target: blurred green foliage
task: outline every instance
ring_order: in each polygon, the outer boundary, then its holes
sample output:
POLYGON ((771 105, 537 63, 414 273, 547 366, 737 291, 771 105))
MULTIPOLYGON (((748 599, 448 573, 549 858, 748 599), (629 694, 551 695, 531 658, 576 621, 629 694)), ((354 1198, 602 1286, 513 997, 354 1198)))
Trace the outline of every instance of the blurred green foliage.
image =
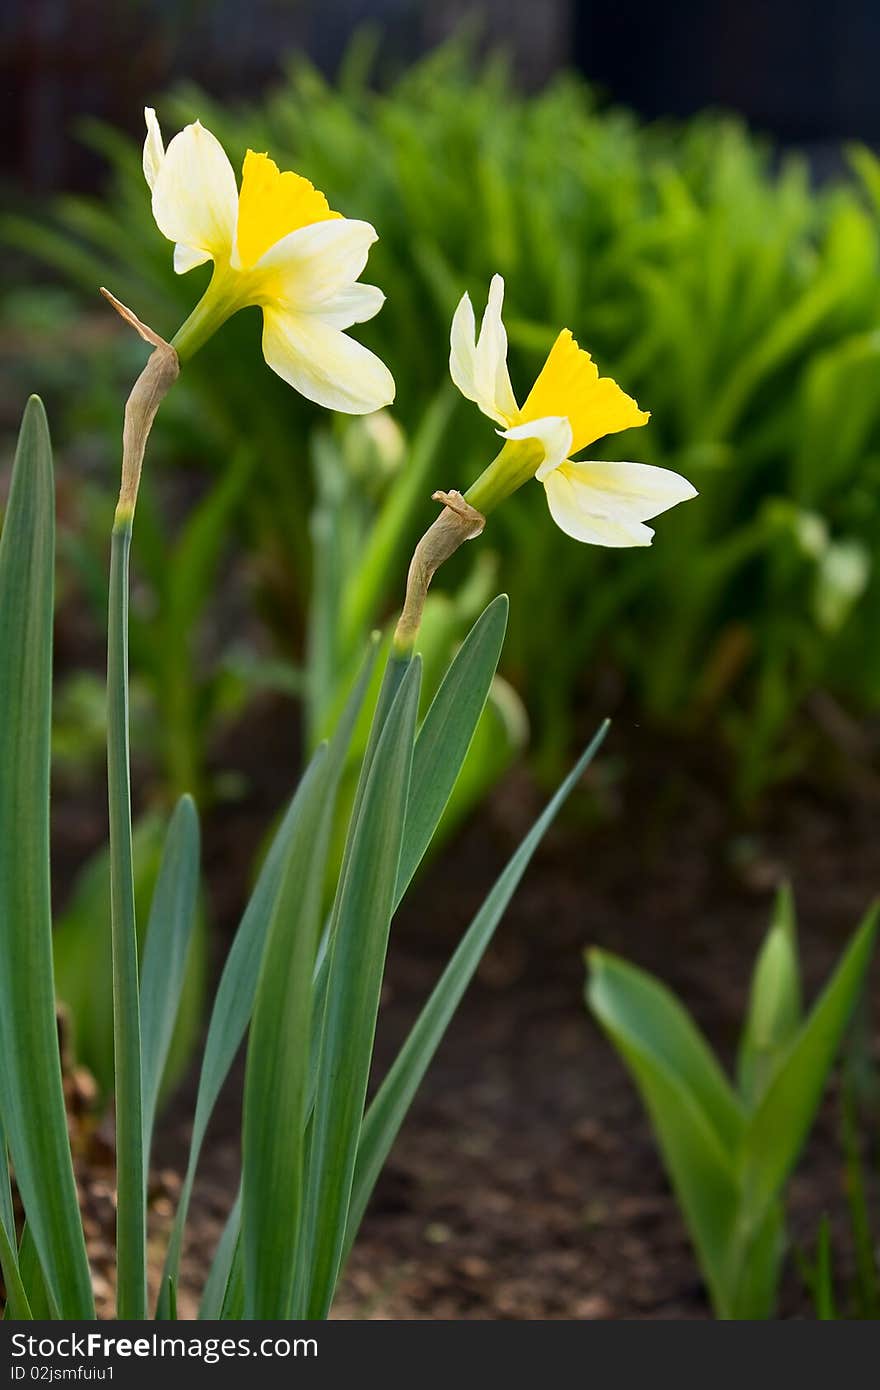
MULTIPOLYGON (((513 383, 522 398, 560 326, 565 325, 653 416, 648 427, 597 446, 597 453, 672 466, 695 482, 701 498, 662 519, 651 550, 609 552, 563 540, 530 486, 492 517, 484 544, 500 551, 499 579, 512 596, 505 672, 531 712, 539 767, 551 771, 571 743, 576 712, 601 664, 617 669, 636 708, 657 723, 711 728, 729 743, 738 794, 746 800, 807 762, 817 738, 806 710, 820 691, 823 711, 876 709, 880 701, 880 396, 880 165, 865 149, 852 152, 852 173, 817 190, 802 159, 779 157, 732 118, 706 115, 686 125, 643 125, 624 110, 602 110, 583 81, 564 74, 536 96, 518 95, 501 60, 477 63, 466 40, 444 46, 378 91, 371 81, 374 46, 363 36, 331 85, 300 59, 291 60, 285 81, 255 106, 226 108, 188 86, 157 102, 167 137, 196 115, 219 136, 237 167, 249 146, 307 174, 344 213, 373 221, 380 233, 367 276, 387 292, 387 306, 359 335, 390 364, 398 382, 396 417, 411 438, 420 429, 446 378, 449 320, 463 289, 481 305, 493 271, 504 273, 513 383)), ((250 310, 229 323, 187 367, 156 428, 157 456, 206 464, 222 479, 244 447, 255 464, 233 507, 240 540, 251 556, 262 608, 291 659, 291 632, 304 647, 310 601, 326 607, 327 593, 313 592, 310 524, 315 496, 307 443, 318 413, 266 369, 259 348, 259 315, 250 310)), ((207 282, 207 268, 175 278, 170 247, 153 224, 137 144, 94 124, 85 134, 107 157, 110 175, 104 196, 61 198, 53 219, 6 219, 4 237, 90 294, 104 282, 160 332, 171 337, 207 282)), ((495 450, 492 426, 468 403, 457 401, 383 559, 401 559, 431 518, 433 488, 469 485, 495 450)), ((134 377, 139 347, 110 330, 91 344, 68 425, 104 441, 107 480, 114 478, 120 389, 134 377)), ((339 602, 346 645, 400 600, 400 565, 372 565, 369 528, 356 527, 339 602)), ((463 555, 442 582, 452 590, 462 579, 463 555)), ((376 479, 361 477, 367 502, 376 479)))

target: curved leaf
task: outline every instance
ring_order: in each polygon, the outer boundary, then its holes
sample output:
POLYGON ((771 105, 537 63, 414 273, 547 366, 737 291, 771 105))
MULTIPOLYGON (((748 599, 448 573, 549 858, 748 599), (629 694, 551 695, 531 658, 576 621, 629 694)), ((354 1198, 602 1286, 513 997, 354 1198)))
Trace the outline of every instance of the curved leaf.
POLYGON ((54 572, 54 496, 51 449, 46 418, 41 402, 32 396, 24 413, 0 545, 0 912, 0 1110, 22 1200, 50 1291, 64 1317, 93 1318, 94 1306, 69 1148, 56 1025, 51 930, 49 839, 49 780, 54 572))

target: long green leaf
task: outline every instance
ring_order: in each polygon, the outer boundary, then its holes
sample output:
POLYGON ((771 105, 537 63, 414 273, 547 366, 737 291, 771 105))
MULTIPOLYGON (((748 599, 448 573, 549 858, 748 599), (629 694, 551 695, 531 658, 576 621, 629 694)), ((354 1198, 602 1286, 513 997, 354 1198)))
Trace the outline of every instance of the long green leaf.
POLYGON ((252 1010, 264 944, 280 883, 287 850, 298 816, 298 804, 294 797, 275 835, 238 928, 221 975, 210 1019, 202 1064, 188 1160, 168 1247, 156 1315, 166 1319, 170 1314, 168 1291, 171 1283, 177 1284, 184 1229, 203 1142, 215 1104, 246 1032, 252 1010))
POLYGON ((14 1239, 15 1224, 11 1180, 5 1132, 3 1124, 2 1112, 0 1112, 0 1219, 4 1224, 10 1237, 14 1239))
MULTIPOLYGON (((846 1069, 841 1096, 841 1125, 845 1172, 844 1182, 847 1198, 857 1274, 854 1291, 859 1314, 865 1320, 880 1320, 880 1259, 874 1235, 870 1201, 863 1157, 854 1061, 851 1054, 846 1069)), ((867 1036, 863 1041, 869 1049, 871 1044, 867 1036)))
POLYGON ((731 1098, 714 1084, 713 1070, 706 1066, 701 1044, 693 1049, 692 1026, 667 991, 641 972, 603 951, 590 951, 590 973, 586 1001, 630 1068, 654 1127, 668 1173, 682 1209, 719 1316, 733 1317, 734 1281, 732 1257, 740 1200, 733 1153, 715 1120, 719 1116, 728 1134, 738 1117, 731 1098), (665 1046, 660 1032, 666 1022, 678 1038, 672 1046, 665 1046), (648 1007, 648 1027, 641 1013, 648 1007), (710 1111, 701 1103, 708 1094, 710 1111))
POLYGON ((195 804, 188 795, 179 801, 169 825, 150 913, 144 945, 140 988, 144 1153, 149 1155, 161 1081, 173 1035, 185 981, 188 953, 196 918, 199 883, 199 823, 195 804))
POLYGON ((738 1056, 738 1079, 740 1092, 749 1107, 757 1101, 783 1050, 788 1046, 801 1021, 801 997, 793 895, 787 884, 779 890, 770 929, 759 953, 752 976, 749 1005, 738 1056))
POLYGON ((67 1133, 56 1025, 51 933, 49 841, 49 783, 54 565, 54 500, 51 449, 45 413, 39 400, 32 396, 24 415, 0 546, 0 1058, 0 1111, 21 1198, 53 1297, 66 1318, 94 1317, 94 1306, 67 1133))
POLYGON ((745 1120, 744 1111, 729 1082, 704 1038, 670 990, 648 974, 610 953, 596 950, 590 953, 590 978, 588 1002, 602 1024, 663 1067, 671 1078, 690 1094, 725 1148, 730 1151, 742 1138, 745 1120))
POLYGON ((323 1022, 309 1160, 306 1213, 300 1257, 310 1272, 307 1316, 324 1318, 332 1298, 342 1255, 355 1160, 364 1107, 387 943, 396 887, 411 768, 421 664, 417 656, 407 663, 379 738, 356 818, 351 826, 342 875, 332 914, 328 984, 323 1022))
POLYGON ((204 1289, 199 1310, 199 1319, 204 1320, 219 1320, 221 1316, 234 1265, 241 1260, 240 1230, 242 1205, 242 1193, 240 1185, 235 1201, 224 1226, 204 1289))
POLYGON ((5 1316, 14 1319, 30 1320, 33 1316, 19 1270, 17 1250, 4 1219, 0 1218, 0 1268, 2 1272, 6 1293, 6 1303, 5 1316))
POLYGON ((218 1316, 220 1320, 241 1321, 246 1317, 244 1262, 242 1251, 242 1241, 240 1234, 234 1246, 227 1280, 220 1309, 218 1316))
POLYGON ((6 1140, 0 1112, 0 1266, 6 1290, 6 1306, 4 1316, 8 1318, 28 1318, 32 1316, 20 1272, 19 1267, 15 1220, 6 1140))
POLYGON ((834 1057, 864 981, 874 944, 880 911, 875 905, 855 933, 837 968, 768 1082, 743 1137, 740 1159, 743 1189, 754 1221, 775 1198, 795 1163, 817 1111, 834 1057))
MULTIPOLYGON (((188 1161, 168 1248, 156 1316, 164 1319, 169 1316, 168 1289, 177 1284, 184 1230, 203 1141, 218 1096, 246 1032, 253 1008, 265 943, 301 807, 295 795, 272 842, 224 966, 211 1015, 201 1071, 188 1161)), ((328 798, 327 814, 331 814, 331 806, 353 728, 368 686, 376 654, 376 643, 371 644, 357 681, 331 743, 327 757, 333 771, 328 798)))
POLYGON ((560 809, 600 747, 609 727, 606 721, 511 858, 467 930, 367 1111, 359 1141, 346 1236, 345 1255, 350 1250, 375 1184, 412 1101, 451 1020, 536 849, 560 809))
POLYGON ((503 646, 509 607, 507 595, 499 595, 487 607, 477 620, 451 663, 424 719, 414 748, 411 785, 396 892, 396 903, 400 902, 432 838, 454 787, 487 699, 503 646))
POLYGON ((33 1317, 37 1320, 58 1320, 62 1315, 58 1305, 48 1289, 29 1224, 25 1222, 22 1231, 18 1251, 18 1266, 23 1286, 26 1291, 33 1317))
POLYGON ((732 1242, 728 1269, 729 1305, 720 1311, 724 1316, 739 1320, 764 1320, 774 1316, 781 1269, 786 1246, 784 1212, 781 1201, 776 1201, 767 1209, 757 1227, 753 1229, 748 1211, 741 1205, 738 1225, 732 1242))
POLYGON ((817 1320, 837 1320, 832 1263, 830 1226, 827 1215, 823 1214, 818 1228, 815 1265, 813 1275, 812 1290, 817 1320))
POLYGON ((301 810, 292 839, 266 943, 249 1033, 244 1094, 242 1142, 242 1239, 246 1317, 270 1319, 290 1318, 303 1189, 305 1118, 309 1072, 312 978, 322 907, 329 826, 327 815, 328 762, 326 745, 315 755, 300 788, 301 810))

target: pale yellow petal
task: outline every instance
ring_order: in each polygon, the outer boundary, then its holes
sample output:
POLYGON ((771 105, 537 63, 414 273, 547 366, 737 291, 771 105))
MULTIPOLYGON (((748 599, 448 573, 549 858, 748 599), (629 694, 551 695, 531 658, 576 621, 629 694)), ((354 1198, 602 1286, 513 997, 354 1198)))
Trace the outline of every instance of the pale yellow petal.
POLYGON ((238 197, 234 173, 222 146, 210 132, 197 122, 186 127, 170 141, 153 188, 152 206, 157 225, 166 237, 201 254, 203 259, 228 260, 231 254, 237 214, 238 197))
POLYGON ((476 374, 479 387, 486 400, 491 400, 495 412, 508 423, 512 422, 518 411, 510 380, 507 363, 508 341, 502 318, 504 279, 497 274, 492 277, 486 306, 476 347, 476 374))
POLYGON ((173 266, 176 274, 184 274, 196 267, 210 260, 211 256, 210 252, 197 250, 182 243, 177 243, 174 249, 173 266))
POLYGON ((143 171, 148 186, 152 190, 164 159, 164 147, 160 128, 154 108, 146 107, 144 111, 147 133, 143 149, 143 171))
POLYGON ((528 422, 497 433, 510 440, 537 440, 543 448, 544 457, 535 474, 539 480, 543 480, 546 475, 565 461, 571 452, 572 434, 570 423, 566 416, 552 416, 528 422))
POLYGON ((516 422, 517 410, 507 367, 507 338, 501 316, 504 287, 503 277, 496 275, 492 280, 480 331, 477 338, 473 309, 469 296, 465 294, 460 301, 453 318, 450 343, 450 373, 455 384, 464 396, 475 403, 483 413, 500 425, 509 426, 516 422))
POLYGON ((356 324, 367 322, 378 314, 385 301, 385 295, 378 287, 368 284, 356 283, 320 305, 313 311, 324 323, 337 329, 344 330, 356 324))
POLYGON ((527 419, 566 414, 572 423, 573 441, 572 453, 576 453, 603 436, 645 424, 650 417, 610 378, 599 378, 598 370, 589 353, 579 347, 569 330, 564 329, 558 336, 521 412, 521 418, 527 419))
POLYGON ((453 382, 464 397, 478 404, 476 389, 476 326, 473 308, 469 295, 465 293, 457 305, 451 325, 449 370, 453 382))
POLYGON ((377 239, 377 234, 370 222, 339 218, 315 223, 293 231, 271 246, 250 273, 254 284, 256 302, 275 302, 294 310, 319 308, 352 286, 364 269, 370 249, 377 239))
POLYGON ((555 521, 566 533, 582 541, 612 547, 650 545, 654 532, 643 522, 696 495, 696 491, 688 481, 672 471, 638 463, 566 462, 543 478, 549 506, 555 521))
POLYGON ((672 470, 637 462, 585 461, 570 462, 568 466, 582 488, 589 488, 596 498, 600 498, 609 512, 614 511, 619 517, 643 521, 656 517, 674 506, 697 496, 697 491, 687 479, 672 470))
POLYGON ((391 373, 376 355, 337 329, 326 324, 315 314, 294 314, 268 306, 264 306, 263 352, 268 365, 305 397, 327 408, 351 414, 366 414, 392 403, 396 389, 391 373))

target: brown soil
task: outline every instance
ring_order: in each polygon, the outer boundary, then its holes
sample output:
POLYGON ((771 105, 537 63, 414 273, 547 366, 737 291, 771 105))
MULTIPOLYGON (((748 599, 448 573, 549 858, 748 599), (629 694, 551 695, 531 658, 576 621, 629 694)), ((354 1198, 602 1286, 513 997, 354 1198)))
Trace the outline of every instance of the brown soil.
MULTIPOLYGON (((778 882, 789 875, 797 884, 805 980, 811 998, 877 887, 876 801, 795 790, 771 799, 761 823, 734 834, 708 768, 686 763, 681 750, 622 722, 615 730, 587 791, 578 792, 537 855, 424 1084, 380 1182, 338 1296, 336 1317, 528 1319, 706 1318, 710 1309, 632 1082, 583 1007, 583 948, 596 942, 656 972, 679 993, 728 1064, 732 1058, 750 971, 778 882)), ((386 1068, 470 916, 542 802, 528 778, 517 773, 416 886, 394 929, 377 1044, 377 1076, 386 1068)), ((841 1158, 837 1096, 831 1092, 790 1190, 790 1228, 794 1243, 812 1247, 822 1213, 832 1218, 837 1276, 845 1284, 852 1267, 841 1158)), ((186 1257, 179 1312, 189 1316, 237 1179, 238 1076, 231 1081, 209 1138, 186 1257)), ((165 1117, 159 1164, 172 1171, 182 1166, 194 1093, 190 1083, 165 1117)), ((812 1315, 802 1282, 790 1260, 782 1296, 782 1316, 812 1315)), ((168 1224, 174 1174, 158 1183, 157 1230, 168 1224)), ((218 854, 224 866, 220 901, 229 903, 235 876, 228 854, 218 854)), ((240 820, 226 845, 249 839, 240 820)))

